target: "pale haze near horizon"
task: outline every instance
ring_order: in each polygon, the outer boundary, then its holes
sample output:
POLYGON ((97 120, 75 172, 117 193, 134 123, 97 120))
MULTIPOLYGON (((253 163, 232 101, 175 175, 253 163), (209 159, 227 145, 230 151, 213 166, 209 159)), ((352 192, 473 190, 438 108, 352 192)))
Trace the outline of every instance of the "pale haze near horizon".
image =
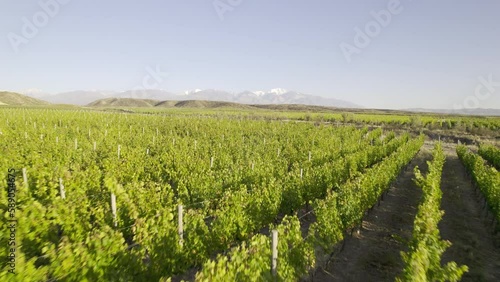
POLYGON ((389 1, 327 1, 280 0, 136 1, 93 1, 73 0, 59 7, 59 11, 26 43, 19 44, 15 53, 9 34, 22 35, 23 17, 31 21, 37 12, 43 11, 38 1, 0 1, 0 36, 0 89, 15 91, 34 88, 50 93, 96 89, 114 91, 128 90, 139 85, 147 73, 146 68, 158 67, 169 75, 156 87, 175 93, 193 89, 219 89, 233 92, 267 90, 278 87, 319 96, 341 99, 371 108, 452 108, 475 96, 480 108, 500 108, 500 1, 420 1, 400 0, 399 14, 393 14, 389 23, 380 30, 358 54, 353 54, 348 61, 339 45, 343 42, 354 46, 355 27, 362 29, 375 19, 371 13, 387 10, 389 1), (476 91, 481 78, 492 77, 494 90, 478 98, 476 91), (222 13, 214 7, 214 2, 226 7, 231 8, 222 13))

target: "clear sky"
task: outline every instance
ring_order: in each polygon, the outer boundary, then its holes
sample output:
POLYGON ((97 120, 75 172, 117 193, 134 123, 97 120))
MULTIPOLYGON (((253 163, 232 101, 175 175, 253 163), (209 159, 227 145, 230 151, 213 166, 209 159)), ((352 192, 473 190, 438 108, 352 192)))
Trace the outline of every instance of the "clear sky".
POLYGON ((220 89, 237 92, 245 90, 266 90, 279 87, 311 94, 347 100, 367 107, 390 108, 452 108, 457 105, 478 106, 484 108, 500 108, 500 0, 480 1, 435 1, 401 0, 399 5, 393 0, 336 1, 331 0, 108 0, 0 0, 0 89, 18 91, 29 88, 37 88, 52 93, 75 90, 128 90, 138 85, 148 74, 147 67, 169 74, 158 82, 156 87, 176 93, 191 89, 220 89))

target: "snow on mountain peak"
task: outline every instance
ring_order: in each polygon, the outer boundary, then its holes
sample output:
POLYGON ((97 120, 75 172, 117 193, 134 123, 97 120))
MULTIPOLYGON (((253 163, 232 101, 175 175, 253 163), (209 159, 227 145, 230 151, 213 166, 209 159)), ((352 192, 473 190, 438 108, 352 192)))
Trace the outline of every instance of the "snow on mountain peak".
POLYGON ((264 91, 253 91, 255 92, 251 92, 258 96, 262 96, 266 94, 266 92, 264 91))
POLYGON ((288 92, 288 90, 280 88, 276 88, 268 91, 254 91, 253 93, 258 96, 262 96, 266 94, 270 94, 281 95, 288 92))
POLYGON ((186 95, 188 95, 200 92, 203 90, 200 89, 196 89, 192 90, 188 90, 183 93, 186 95))
POLYGON ((287 93, 285 92, 289 92, 285 89, 281 88, 274 88, 276 89, 272 89, 268 92, 271 93, 278 95, 281 95, 287 93))

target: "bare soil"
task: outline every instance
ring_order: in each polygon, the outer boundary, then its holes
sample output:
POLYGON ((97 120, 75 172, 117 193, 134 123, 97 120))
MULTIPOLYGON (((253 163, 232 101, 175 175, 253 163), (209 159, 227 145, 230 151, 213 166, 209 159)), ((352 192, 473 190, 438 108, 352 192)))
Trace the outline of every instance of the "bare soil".
POLYGON ((319 269, 313 277, 313 281, 393 281, 403 268, 403 263, 399 252, 407 250, 407 246, 412 234, 413 223, 421 196, 421 190, 415 184, 413 180, 414 176, 413 169, 417 164, 424 174, 428 171, 426 161, 431 159, 432 144, 426 143, 409 165, 406 170, 402 172, 395 183, 391 186, 380 205, 375 207, 364 219, 359 234, 355 232, 352 237, 346 238, 343 250, 332 258, 329 264, 324 268, 319 269))

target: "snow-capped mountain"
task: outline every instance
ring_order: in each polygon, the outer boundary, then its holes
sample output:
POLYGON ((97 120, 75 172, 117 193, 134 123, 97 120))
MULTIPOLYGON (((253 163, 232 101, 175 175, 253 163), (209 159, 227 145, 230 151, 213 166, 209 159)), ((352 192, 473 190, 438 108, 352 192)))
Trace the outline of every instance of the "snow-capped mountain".
POLYGON ((324 106, 354 108, 361 107, 346 101, 330 98, 321 97, 288 90, 281 88, 276 88, 271 90, 261 91, 245 91, 238 93, 232 93, 227 91, 214 89, 197 89, 186 91, 181 94, 176 94, 165 90, 157 89, 145 89, 131 90, 119 92, 93 90, 89 91, 74 91, 61 93, 53 95, 47 94, 40 91, 30 91, 31 95, 37 95, 36 97, 52 103, 66 104, 85 105, 97 100, 108 98, 124 98, 145 99, 162 101, 169 100, 179 101, 184 100, 198 100, 230 102, 245 104, 298 104, 324 106))
POLYGON ((184 101, 185 100, 198 100, 217 101, 230 102, 234 102, 234 94, 231 93, 223 90, 211 89, 205 89, 207 90, 202 90, 195 93, 192 93, 186 96, 182 97, 184 101))
POLYGON ((204 90, 191 93, 183 97, 184 99, 195 100, 221 101, 245 104, 298 104, 324 106, 358 108, 361 107, 349 102, 336 99, 310 95, 294 91, 289 91, 282 88, 276 88, 268 91, 245 91, 238 93, 232 93, 221 90, 204 90))

